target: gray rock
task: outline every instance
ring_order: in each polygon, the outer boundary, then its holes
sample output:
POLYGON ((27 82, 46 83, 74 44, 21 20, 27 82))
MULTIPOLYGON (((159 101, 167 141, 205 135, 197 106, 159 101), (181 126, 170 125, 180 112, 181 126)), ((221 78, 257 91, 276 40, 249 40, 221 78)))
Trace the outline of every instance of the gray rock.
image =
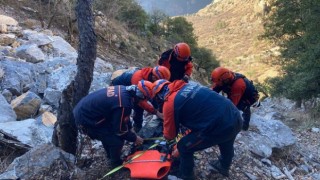
POLYGON ((74 78, 76 74, 77 70, 77 69, 76 65, 71 65, 61 68, 59 68, 54 71, 48 76, 47 87, 53 89, 63 92, 61 91, 66 88, 74 78))
POLYGON ((319 133, 320 131, 320 129, 315 127, 312 127, 311 131, 315 133, 319 133))
POLYGON ((281 170, 277 167, 273 165, 271 167, 271 173, 272 177, 276 179, 276 177, 283 176, 284 175, 281 170))
POLYGON ((17 116, 16 115, 14 111, 10 105, 2 94, 0 94, 0 110, 1 108, 0 115, 0 123, 14 121, 16 121, 17 116))
POLYGON ((250 151, 255 154, 261 156, 259 157, 264 157, 266 158, 271 156, 272 154, 272 142, 266 137, 254 132, 250 132, 246 134, 243 134, 239 139, 239 141, 241 141, 248 146, 250 151))
POLYGON ((8 90, 6 89, 5 89, 1 92, 3 93, 1 93, 8 103, 10 103, 13 97, 12 93, 8 90))
POLYGON ((320 173, 313 173, 311 176, 313 179, 318 180, 320 179, 320 173))
POLYGON ((44 93, 44 97, 43 100, 48 104, 53 106, 57 108, 59 106, 59 102, 61 95, 62 91, 60 90, 56 90, 51 88, 47 88, 44 93))
POLYGON ((114 68, 113 68, 112 64, 109 63, 99 58, 98 58, 95 60, 94 71, 100 73, 112 72, 114 68))
POLYGON ((36 63, 44 61, 45 57, 45 56, 41 50, 36 44, 33 44, 29 45, 23 45, 17 48, 16 50, 16 54, 19 58, 24 59, 28 62, 36 63))
POLYGON ((261 162, 269 166, 273 165, 272 164, 272 162, 268 159, 267 158, 263 158, 262 160, 261 158, 261 162))
POLYGON ((50 169, 53 169, 57 162, 61 162, 58 164, 63 164, 64 166, 60 173, 64 175, 67 171, 68 173, 73 173, 68 171, 73 171, 78 170, 77 174, 79 174, 81 170, 73 166, 75 158, 73 155, 65 152, 51 144, 44 144, 44 145, 34 148, 25 154, 20 157, 16 158, 8 167, 3 174, 0 175, 0 179, 34 179, 34 177, 39 177, 39 174, 43 174, 50 173, 50 169))
POLYGON ((93 80, 91 84, 90 91, 91 92, 107 87, 111 82, 111 72, 107 73, 98 74, 100 73, 94 73, 93 80))
POLYGON ((8 89, 14 95, 20 95, 23 91, 23 87, 30 85, 28 84, 33 84, 35 83, 34 76, 34 67, 32 63, 25 62, 21 62, 10 60, 5 59, 5 60, 0 61, 0 66, 2 66, 4 71, 4 75, 1 85, 0 83, 1 89, 8 89))
POLYGON ((53 36, 52 39, 55 40, 51 43, 53 47, 55 55, 53 56, 56 57, 77 57, 77 51, 67 42, 62 38, 58 36, 53 36))
POLYGON ((245 172, 245 175, 251 180, 258 180, 258 177, 254 176, 254 175, 247 172, 245 172))
POLYGON ((260 134, 270 139, 273 144, 273 148, 278 148, 280 149, 287 146, 293 145, 296 141, 296 139, 291 130, 288 126, 284 125, 281 121, 275 120, 266 120, 261 117, 255 115, 252 119, 252 125, 257 127, 257 128, 260 132, 260 134))
POLYGON ((51 142, 53 129, 52 127, 46 127, 41 121, 37 121, 34 119, 25 119, 27 120, 17 121, 13 121, 2 123, 0 123, 0 129, 9 134, 16 137, 21 142, 30 146, 35 147, 45 143, 51 142))
POLYGON ((5 73, 3 68, 0 63, 0 80, 2 80, 4 76, 5 73))
POLYGON ((29 33, 27 37, 29 41, 27 42, 31 44, 36 44, 37 46, 41 46, 46 45, 54 41, 51 37, 45 34, 41 33, 29 33))
POLYGON ((299 171, 300 170, 305 173, 309 173, 309 167, 306 165, 300 165, 299 167, 299 171))

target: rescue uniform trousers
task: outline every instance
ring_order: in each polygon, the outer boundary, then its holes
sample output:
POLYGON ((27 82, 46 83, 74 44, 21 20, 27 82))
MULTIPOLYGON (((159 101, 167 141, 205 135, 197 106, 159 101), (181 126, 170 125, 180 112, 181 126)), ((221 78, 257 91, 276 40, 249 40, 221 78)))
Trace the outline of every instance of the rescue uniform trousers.
POLYGON ((122 164, 122 161, 120 157, 121 155, 121 151, 123 147, 125 141, 118 136, 114 134, 109 133, 108 131, 109 130, 104 127, 94 127, 96 128, 89 127, 85 127, 84 130, 87 135, 92 139, 100 140, 106 152, 107 156, 110 160, 111 165, 113 166, 117 166, 122 164))
POLYGON ((213 135, 207 134, 209 135, 201 135, 200 133, 196 133, 192 132, 187 135, 181 139, 178 143, 178 148, 180 155, 180 164, 179 171, 184 177, 188 177, 193 175, 194 161, 193 156, 194 152, 208 148, 215 145, 218 145, 221 154, 219 159, 221 164, 225 169, 229 169, 231 165, 234 154, 234 149, 233 145, 236 137, 242 126, 242 122, 240 122, 239 127, 237 131, 226 134, 222 136, 217 137, 213 135))

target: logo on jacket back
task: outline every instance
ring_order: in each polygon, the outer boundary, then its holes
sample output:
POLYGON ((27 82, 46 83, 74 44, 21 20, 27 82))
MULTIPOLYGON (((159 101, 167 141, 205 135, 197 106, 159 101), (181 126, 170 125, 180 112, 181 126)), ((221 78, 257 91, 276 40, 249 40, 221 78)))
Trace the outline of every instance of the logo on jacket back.
POLYGON ((201 87, 199 85, 195 84, 188 84, 185 86, 186 87, 182 89, 180 95, 186 98, 189 97, 193 98, 197 92, 198 92, 201 87))

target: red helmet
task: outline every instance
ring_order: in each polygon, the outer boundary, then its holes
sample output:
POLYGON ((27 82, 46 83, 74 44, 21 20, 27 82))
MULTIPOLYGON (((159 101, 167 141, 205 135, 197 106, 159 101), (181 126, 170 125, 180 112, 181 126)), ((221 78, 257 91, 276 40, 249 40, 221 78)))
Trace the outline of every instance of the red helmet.
POLYGON ((217 67, 219 68, 216 68, 212 71, 211 76, 211 81, 216 84, 221 86, 222 85, 230 83, 234 78, 235 76, 233 72, 226 68, 221 67, 217 67))
POLYGON ((189 61, 191 57, 190 58, 191 54, 191 51, 189 45, 185 43, 179 43, 175 45, 173 49, 174 49, 174 54, 176 58, 180 61, 189 61))
POLYGON ((143 80, 139 81, 137 85, 139 90, 143 93, 143 95, 149 99, 153 97, 152 96, 153 83, 152 83, 149 81, 148 81, 143 80))
POLYGON ((160 79, 156 81, 153 83, 153 89, 152 91, 153 97, 157 95, 156 94, 160 92, 162 89, 164 85, 170 84, 170 81, 164 79, 160 79))
POLYGON ((169 80, 171 75, 170 71, 169 70, 169 69, 164 66, 157 66, 153 68, 152 72, 154 76, 158 79, 164 79, 169 80))

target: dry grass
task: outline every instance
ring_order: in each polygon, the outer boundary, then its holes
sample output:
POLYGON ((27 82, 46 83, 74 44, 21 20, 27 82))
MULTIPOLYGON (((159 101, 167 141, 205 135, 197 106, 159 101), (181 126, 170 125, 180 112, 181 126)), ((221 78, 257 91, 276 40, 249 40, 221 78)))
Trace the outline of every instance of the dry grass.
POLYGON ((288 118, 283 122, 287 125, 293 129, 297 130, 298 131, 302 131, 309 130, 313 127, 315 127, 320 126, 320 120, 319 116, 315 117, 312 112, 304 112, 298 111, 294 111, 287 114, 288 118))
POLYGON ((224 0, 213 4, 200 11, 194 15, 186 17, 188 21, 192 23, 196 34, 198 37, 198 45, 211 49, 220 61, 222 65, 230 68, 234 70, 245 74, 250 78, 261 82, 268 77, 272 77, 276 75, 276 69, 265 62, 269 62, 272 57, 268 54, 268 50, 272 48, 272 43, 265 40, 260 40, 259 36, 264 32, 262 21, 262 16, 258 6, 259 1, 253 0, 224 0))

